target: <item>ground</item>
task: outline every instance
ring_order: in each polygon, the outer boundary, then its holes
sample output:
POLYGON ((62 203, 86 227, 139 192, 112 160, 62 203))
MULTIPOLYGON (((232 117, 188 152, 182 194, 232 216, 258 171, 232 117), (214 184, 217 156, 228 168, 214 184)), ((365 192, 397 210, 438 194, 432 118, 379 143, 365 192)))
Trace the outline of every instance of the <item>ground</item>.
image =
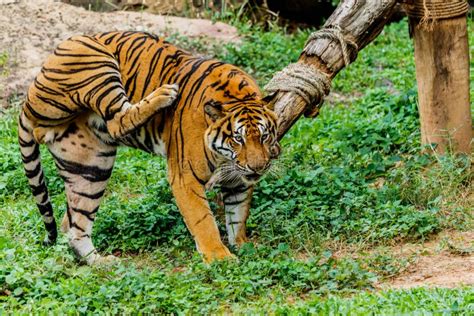
POLYGON ((423 286, 438 287, 448 287, 452 288, 464 285, 474 285, 474 232, 445 232, 434 236, 429 242, 412 244, 408 243, 403 243, 392 248, 391 250, 398 257, 408 259, 412 262, 400 274, 382 284, 380 288, 395 288, 399 289, 423 286))
MULTIPOLYGON (((142 308, 144 312, 178 313, 184 311, 253 313, 264 310, 285 314, 292 311, 347 314, 433 312, 469 312, 474 310, 474 285, 473 180, 472 155, 465 157, 424 155, 420 146, 412 49, 404 21, 387 27, 382 35, 360 53, 357 62, 339 74, 333 83, 333 91, 316 120, 300 120, 283 141, 283 155, 273 173, 263 179, 256 190, 249 225, 251 243, 236 251, 240 261, 219 263, 210 267, 202 264, 177 210, 165 179, 166 167, 162 159, 122 148, 95 227, 95 243, 102 252, 120 256, 123 261, 118 267, 107 271, 77 265, 63 238, 53 248, 44 248, 36 243, 44 236, 41 223, 19 164, 15 120, 22 96, 47 54, 63 39, 75 34, 120 29, 140 29, 162 34, 191 50, 212 55, 245 68, 263 85, 275 72, 296 59, 310 30, 288 34, 281 28, 263 31, 243 23, 232 26, 223 23, 158 16, 139 12, 97 13, 50 0, 32 2, 3 0, 0 4, 0 99, 3 107, 0 116, 0 307, 26 313, 42 308, 46 310, 90 312, 105 310, 117 313, 142 308)), ((58 219, 64 211, 63 188, 49 156, 43 151, 48 182, 58 219)), ((472 51, 473 25, 469 24, 472 51)))

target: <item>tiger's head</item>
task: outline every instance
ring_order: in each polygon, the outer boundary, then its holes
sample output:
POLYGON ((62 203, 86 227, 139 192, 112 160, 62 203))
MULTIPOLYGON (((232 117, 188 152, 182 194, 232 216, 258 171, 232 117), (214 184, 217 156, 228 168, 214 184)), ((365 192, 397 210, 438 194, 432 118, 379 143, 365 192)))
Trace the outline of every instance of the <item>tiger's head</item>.
POLYGON ((209 149, 225 161, 221 168, 222 175, 221 180, 231 182, 239 178, 248 184, 255 183, 271 165, 271 160, 278 157, 280 150, 277 137, 277 118, 273 111, 268 107, 268 103, 261 99, 224 104, 214 101, 207 102, 204 107, 205 112, 212 122, 205 132, 205 142, 209 149))

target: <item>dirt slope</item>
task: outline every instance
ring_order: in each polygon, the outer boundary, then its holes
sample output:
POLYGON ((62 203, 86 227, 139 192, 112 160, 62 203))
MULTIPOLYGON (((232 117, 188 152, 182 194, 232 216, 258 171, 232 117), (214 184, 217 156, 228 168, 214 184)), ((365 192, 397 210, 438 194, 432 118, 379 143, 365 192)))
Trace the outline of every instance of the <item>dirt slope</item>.
POLYGON ((7 98, 13 94, 23 94, 34 77, 39 70, 43 60, 59 42, 73 35, 80 34, 91 34, 105 31, 118 30, 143 30, 162 35, 177 33, 191 37, 206 37, 222 42, 231 41, 237 39, 237 32, 235 28, 220 22, 214 24, 208 20, 184 18, 154 15, 146 12, 119 12, 99 13, 52 0, 37 0, 33 1, 17 0, 0 0, 0 57, 6 52, 8 56, 7 64, 3 70, 0 63, 0 73, 8 74, 0 76, 0 107, 5 106, 7 98))

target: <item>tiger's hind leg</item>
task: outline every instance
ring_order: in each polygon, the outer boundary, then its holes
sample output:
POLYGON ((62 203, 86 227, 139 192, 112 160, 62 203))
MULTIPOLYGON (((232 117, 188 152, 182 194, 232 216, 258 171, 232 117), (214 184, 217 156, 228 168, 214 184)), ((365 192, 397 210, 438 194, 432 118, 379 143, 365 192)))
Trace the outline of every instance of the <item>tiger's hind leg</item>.
POLYGON ((61 175, 65 182, 65 189, 67 197, 67 209, 61 225, 62 231, 67 234, 70 246, 79 258, 90 264, 94 264, 109 261, 114 256, 101 257, 96 250, 92 242, 91 236, 93 223, 102 197, 113 168, 116 152, 116 146, 102 141, 91 129, 85 120, 68 124, 61 135, 57 136, 52 143, 47 144, 61 175))
MULTIPOLYGON (((101 117, 106 124, 109 133, 116 140, 120 139, 144 124, 161 110, 172 105, 178 96, 178 86, 174 84, 167 84, 157 87, 150 85, 133 87, 126 91, 121 73, 121 66, 116 56, 110 52, 108 48, 92 37, 86 36, 77 36, 67 40, 59 45, 53 54, 46 59, 40 73, 29 90, 24 109, 27 115, 43 126, 56 126, 73 120, 87 110, 91 110, 101 117)), ((34 136, 39 140, 46 142, 44 130, 38 129, 34 136)), ((130 76, 140 76, 137 71, 130 76)))

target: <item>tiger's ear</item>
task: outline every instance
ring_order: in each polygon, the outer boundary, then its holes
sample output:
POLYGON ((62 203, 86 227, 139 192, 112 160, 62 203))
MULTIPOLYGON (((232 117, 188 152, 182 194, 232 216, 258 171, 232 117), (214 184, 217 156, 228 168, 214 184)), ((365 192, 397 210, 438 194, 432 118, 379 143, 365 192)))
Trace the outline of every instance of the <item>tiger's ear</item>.
POLYGON ((276 100, 275 99, 277 92, 273 92, 265 96, 261 99, 265 104, 265 108, 266 107, 271 110, 274 110, 274 105, 276 100))
POLYGON ((210 101, 205 104, 204 109, 205 112, 211 119, 214 122, 221 118, 225 117, 225 112, 224 110, 221 102, 214 101, 210 101))

